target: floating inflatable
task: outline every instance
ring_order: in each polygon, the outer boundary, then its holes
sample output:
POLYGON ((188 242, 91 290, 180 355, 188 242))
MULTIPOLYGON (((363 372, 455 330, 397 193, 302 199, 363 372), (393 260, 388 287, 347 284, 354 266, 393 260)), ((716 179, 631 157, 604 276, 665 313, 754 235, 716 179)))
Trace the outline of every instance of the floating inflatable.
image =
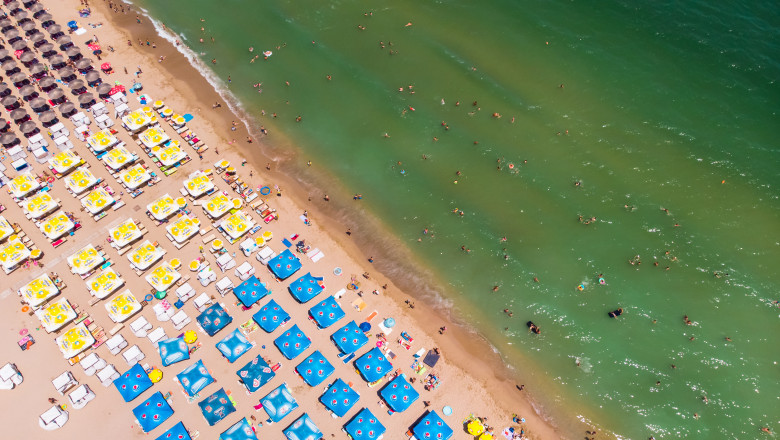
POLYGON ((599 284, 604 285, 605 285, 605 279, 603 277, 599 277, 598 280, 599 284))
POLYGON ((623 311, 622 307, 608 313, 608 315, 612 318, 616 318, 621 315, 622 315, 623 311))
POLYGON ((271 51, 264 51, 263 54, 267 59, 269 57, 272 56, 273 52, 271 51))
POLYGON ((540 334, 541 332, 540 328, 535 324, 531 321, 528 321, 526 325, 527 325, 530 331, 536 334, 540 334))
POLYGON ((584 291, 585 287, 584 284, 579 284, 577 287, 578 290, 580 291, 584 291))
POLYGON ((271 189, 267 186, 265 186, 260 189, 260 194, 266 196, 270 194, 271 193, 271 189))

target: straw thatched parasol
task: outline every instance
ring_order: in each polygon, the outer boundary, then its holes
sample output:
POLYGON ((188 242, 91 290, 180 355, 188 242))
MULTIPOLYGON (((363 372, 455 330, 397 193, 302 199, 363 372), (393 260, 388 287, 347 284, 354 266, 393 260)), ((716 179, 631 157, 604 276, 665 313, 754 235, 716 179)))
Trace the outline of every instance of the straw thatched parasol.
POLYGON ((76 94, 86 88, 85 85, 84 81, 80 79, 76 79, 76 80, 71 81, 67 84, 68 86, 74 94, 76 94))
POLYGON ((21 27, 22 30, 26 32, 28 32, 34 29, 36 29, 36 27, 35 23, 31 21, 26 21, 21 27))
POLYGON ((62 56, 62 55, 57 54, 50 58, 50 62, 53 68, 58 70, 64 68, 67 64, 62 56))
POLYGON ((5 38, 9 40, 15 38, 19 36, 19 31, 18 29, 14 27, 9 27, 11 28, 4 28, 6 29, 2 32, 5 36, 5 38))
POLYGON ((58 120, 55 113, 51 110, 47 110, 39 115, 39 119, 44 127, 47 127, 51 125, 56 124, 58 120))
POLYGON ((21 25, 22 21, 28 18, 29 14, 28 12, 23 10, 18 10, 20 11, 16 11, 13 15, 21 25))
POLYGON ((38 78, 44 76, 46 72, 46 68, 43 64, 39 63, 34 63, 30 68, 30 72, 33 77, 38 78))
POLYGON ((74 70, 69 66, 62 69, 58 72, 62 81, 67 82, 73 81, 73 80, 77 78, 77 76, 74 70))
POLYGON ((1 136, 0 137, 0 144, 1 144, 6 147, 9 147, 13 145, 18 142, 18 139, 15 134, 11 133, 6 133, 1 136))
POLYGON ((31 109, 37 113, 40 113, 45 111, 49 109, 49 105, 45 99, 40 97, 36 97, 30 101, 30 105, 31 109))
POLYGON ((10 117, 15 121, 13 122, 19 123, 25 120, 30 117, 29 116, 26 110, 22 108, 18 108, 10 112, 10 117))
POLYGON ((10 128, 10 123, 6 120, 2 118, 0 118, 0 132, 4 133, 7 132, 10 128))
POLYGON ((5 97, 11 94, 11 91, 9 87, 6 83, 0 83, 0 97, 5 97))
POLYGON ((49 92, 49 98, 53 101, 59 100, 64 98, 64 93, 62 89, 56 88, 49 92))
POLYGON ((66 50, 66 55, 72 60, 77 60, 83 57, 82 56, 82 55, 79 48, 75 46, 72 46, 66 50))
POLYGON ((13 74, 10 78, 10 79, 15 86, 20 87, 25 84, 30 82, 27 76, 27 75, 21 72, 20 72, 13 74))
POLYGON ((38 93, 35 87, 29 84, 20 88, 19 92, 23 98, 27 99, 31 99, 37 96, 39 94, 38 93))
POLYGON ((81 107, 82 108, 88 108, 92 106, 95 102, 95 99, 93 94, 88 92, 89 93, 84 93, 80 95, 79 94, 78 100, 81 107))
POLYGON ((101 84, 97 86, 97 92, 99 97, 103 99, 109 98, 112 87, 110 84, 106 83, 101 83, 101 84))
POLYGON ((12 75, 16 73, 20 72, 20 70, 15 61, 11 60, 7 61, 2 64, 2 69, 5 71, 6 75, 12 75))
POLYGON ((76 109, 74 104, 70 102, 66 102, 60 106, 59 109, 62 114, 64 117, 68 117, 76 113, 76 109))
POLYGON ((28 137, 32 134, 33 134, 37 131, 39 131, 37 126, 36 125, 33 121, 26 121, 20 125, 20 129, 23 134, 27 137, 28 137))
POLYGON ((20 105, 17 98, 16 97, 12 95, 7 95, 9 96, 6 96, 0 100, 0 104, 2 104, 4 108, 9 109, 15 109, 19 107, 20 105))
POLYGON ((50 35, 55 34, 59 32, 61 32, 61 26, 57 24, 53 24, 47 28, 47 33, 48 31, 50 35))
POLYGON ((57 87, 57 85, 55 79, 49 76, 45 76, 47 77, 43 77, 39 82, 39 85, 42 89, 43 90, 47 92, 57 87))
POLYGON ((76 61, 75 65, 78 70, 81 71, 87 70, 92 67, 91 64, 91 60, 87 58, 83 58, 77 61, 76 61))
POLYGON ((42 33, 35 33, 30 37, 30 41, 32 42, 35 47, 39 47, 44 44, 47 44, 47 41, 45 37, 42 33))
POLYGON ((15 42, 14 42, 11 47, 16 51, 23 50, 27 49, 27 45, 25 41, 24 40, 20 40, 15 42))
POLYGON ((71 39, 72 38, 66 35, 64 35, 56 39, 56 43, 60 45, 60 50, 65 50, 73 44, 71 39))
POLYGON ((85 74, 85 78, 87 82, 90 86, 94 86, 102 82, 102 80, 100 74, 95 70, 91 70, 85 74))
POLYGON ((33 53, 29 51, 26 52, 22 54, 21 54, 19 58, 21 62, 27 66, 28 66, 34 62, 37 62, 37 59, 33 53))

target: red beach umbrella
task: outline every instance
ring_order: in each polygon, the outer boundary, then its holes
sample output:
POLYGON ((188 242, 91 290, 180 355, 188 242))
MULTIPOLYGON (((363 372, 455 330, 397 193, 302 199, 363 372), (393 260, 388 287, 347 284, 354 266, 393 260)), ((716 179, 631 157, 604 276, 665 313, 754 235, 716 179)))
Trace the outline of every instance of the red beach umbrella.
POLYGON ((110 92, 111 95, 120 92, 124 93, 126 90, 124 86, 120 85, 113 87, 110 92))
POLYGON ((111 70, 111 64, 108 62, 106 62, 102 64, 101 67, 102 70, 111 70))

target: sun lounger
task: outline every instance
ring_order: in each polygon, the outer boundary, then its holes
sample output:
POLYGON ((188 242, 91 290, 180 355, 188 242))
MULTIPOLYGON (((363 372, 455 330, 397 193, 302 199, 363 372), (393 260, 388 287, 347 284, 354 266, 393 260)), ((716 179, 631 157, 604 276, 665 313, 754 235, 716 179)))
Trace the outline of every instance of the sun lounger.
POLYGON ((120 353, 122 349, 124 349, 128 344, 127 342, 121 334, 117 334, 107 341, 106 344, 111 354, 116 355, 120 353))
POLYGON ((119 378, 120 375, 112 364, 109 364, 103 369, 97 372, 97 377, 101 382, 104 387, 107 387, 111 385, 115 379, 119 378))
POLYGON ((147 332, 152 329, 152 325, 147 321, 145 317, 141 316, 130 324, 130 328, 134 335, 138 337, 143 337, 147 336, 147 332))
POLYGON ((128 364, 131 367, 145 358, 144 353, 139 349, 137 345, 133 345, 121 354, 128 364))
POLYGON ((95 353, 91 353, 80 361, 79 363, 84 370, 86 375, 91 376, 95 374, 99 370, 103 369, 108 364, 105 360, 101 358, 95 353))
POLYGON ((189 316, 183 310, 179 310, 176 314, 171 317, 171 320, 176 330, 180 330, 186 326, 191 320, 189 316))
POLYGON ((194 299, 194 304, 196 309, 200 312, 204 311, 212 302, 211 297, 205 292, 201 294, 201 295, 194 299))
POLYGON ((73 408, 78 409, 83 408, 88 402, 92 400, 96 397, 95 393, 91 390, 87 384, 82 384, 71 392, 68 397, 71 402, 73 408))
POLYGON ((60 375, 51 381, 54 387, 61 395, 65 395, 70 389, 78 385, 78 383, 70 371, 65 371, 60 375))
POLYGON ((167 339, 167 335, 165 333, 164 329, 161 328, 163 327, 157 327, 157 328, 148 334, 147 336, 151 343, 156 347, 157 347, 157 345, 160 340, 167 339))

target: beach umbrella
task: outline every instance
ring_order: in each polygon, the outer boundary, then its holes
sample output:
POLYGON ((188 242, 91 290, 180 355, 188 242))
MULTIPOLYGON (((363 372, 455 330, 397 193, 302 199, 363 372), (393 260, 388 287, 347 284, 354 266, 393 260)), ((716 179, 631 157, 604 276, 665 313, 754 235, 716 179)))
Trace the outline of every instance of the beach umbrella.
POLYGON ((49 92, 49 98, 55 106, 62 103, 65 102, 64 93, 62 89, 56 88, 49 92))
POLYGON ((87 58, 83 58, 75 62, 76 69, 77 68, 81 73, 85 73, 87 71, 92 69, 91 62, 91 60, 87 58))
POLYGON ((69 66, 62 69, 58 72, 62 81, 67 82, 73 81, 73 80, 77 79, 77 75, 72 67, 69 66))
POLYGON ((9 11, 13 12, 20 8, 20 4, 19 1, 13 0, 14 1, 6 2, 6 7, 9 11))
POLYGON ((2 65, 3 70, 5 71, 6 75, 12 75, 21 71, 15 61, 11 60, 8 61, 4 62, 2 65))
POLYGON ((85 78, 89 86, 93 86, 93 87, 102 82, 102 80, 99 73, 95 70, 91 70, 85 74, 85 78))
POLYGON ((20 105, 17 98, 14 96, 10 95, 5 97, 0 101, 5 109, 6 108, 9 111, 13 110, 19 107, 20 105))
POLYGON ((371 324, 367 322, 363 322, 359 325, 359 329, 363 332, 366 333, 370 331, 371 327, 371 324))
POLYGON ((47 15, 49 15, 47 11, 43 8, 33 13, 33 18, 40 20, 42 16, 47 15))
POLYGON ((66 50, 66 54, 71 60, 75 61, 82 58, 83 57, 81 53, 79 48, 75 46, 72 46, 66 50))
POLYGON ((106 72, 111 70, 112 68, 110 63, 108 62, 103 62, 105 63, 101 64, 101 70, 105 71, 106 72))
POLYGON ((44 127, 48 127, 57 123, 58 119, 55 114, 53 110, 48 110, 40 114, 39 119, 44 127))
POLYGON ((9 53, 8 50, 4 49, 0 49, 0 62, 1 62, 13 61, 13 57, 12 59, 9 53))
POLYGON ((20 72, 13 74, 10 78, 10 79, 14 85, 18 88, 23 86, 27 84, 29 84, 29 80, 25 74, 21 72, 20 72))
POLYGON ((387 328, 391 328, 395 326, 395 320, 392 318, 387 318, 386 320, 385 318, 383 325, 387 328))
POLYGON ((53 18, 50 13, 46 12, 45 12, 38 17, 38 21, 39 20, 42 22, 52 21, 52 17, 53 18))
POLYGON ((25 41, 23 40, 19 40, 15 42, 10 46, 16 51, 22 51, 27 50, 27 46, 25 41))
POLYGON ((76 79, 71 81, 67 84, 73 94, 76 95, 84 92, 86 89, 84 81, 80 79, 76 79))
POLYGON ((55 34, 59 32, 61 32, 61 26, 57 24, 53 24, 47 28, 47 33, 48 31, 50 35, 55 34))
POLYGON ((26 110, 21 108, 18 108, 12 111, 11 111, 10 115, 11 119, 13 119, 15 123, 19 124, 29 119, 29 116, 26 110))
POLYGON ((32 64, 38 62, 37 58, 35 56, 32 52, 28 51, 27 51, 20 56, 20 61, 27 67, 28 67, 32 64))
POLYGON ((64 118, 65 117, 69 117, 76 113, 77 111, 74 104, 70 102, 66 102, 59 107, 60 111, 64 118))
POLYGON ((66 50, 73 45, 71 38, 71 37, 65 35, 56 39, 56 43, 60 45, 60 49, 62 50, 66 50))
POLYGON ((39 130, 35 123, 32 121, 26 121, 20 125, 20 129, 22 133, 23 133, 25 137, 29 137, 34 134, 38 132, 39 130))
POLYGON ((19 30, 11 25, 12 27, 4 29, 3 33, 8 41, 19 36, 19 30))
POLYGON ((97 86, 97 91, 98 95, 101 99, 105 99, 109 97, 112 89, 111 85, 107 83, 102 83, 97 86))
POLYGON ((11 90, 10 89, 6 83, 0 83, 0 97, 5 97, 11 94, 11 90))
POLYGON ((62 56, 58 54, 53 56, 49 60, 53 68, 57 70, 61 69, 67 66, 67 64, 62 56))
POLYGON ((5 18, 0 20, 0 29, 4 29, 6 28, 13 27, 13 24, 11 20, 7 18, 5 18))
POLYGON ((40 97, 36 97, 30 101, 30 106, 35 113, 40 113, 45 111, 49 109, 49 106, 45 99, 44 99, 40 97))
POLYGON ((54 78, 50 76, 45 76, 39 81, 39 85, 42 89, 43 91, 47 92, 57 87, 57 86, 56 82, 54 78))
POLYGON ((29 34, 29 31, 36 29, 37 30, 35 23, 31 21, 26 21, 21 27, 22 30, 29 34))
POLYGON ((85 109, 90 107, 95 104, 95 99, 93 94, 91 93, 84 93, 80 95, 79 96, 78 100, 81 107, 81 108, 85 109))
POLYGON ((52 43, 44 42, 43 43, 38 46, 37 46, 41 53, 44 58, 49 58, 53 56, 57 53, 54 48, 54 46, 52 43))
POLYGON ((38 95, 37 91, 34 86, 33 86, 29 84, 24 86, 19 90, 19 91, 22 96, 25 100, 28 100, 37 97, 38 95))
POLYGON ((46 9, 41 4, 37 2, 37 0, 31 2, 31 6, 28 6, 29 11, 34 14, 35 14, 41 11, 43 11, 46 9))
POLYGON ((4 133, 8 131, 11 128, 9 123, 7 120, 0 118, 0 132, 4 133))
POLYGON ((19 142, 18 138, 12 133, 6 133, 1 136, 0 137, 0 144, 1 144, 5 147, 9 147, 14 145, 19 142))
POLYGON ((34 63, 30 68, 30 72, 33 77, 37 79, 41 78, 41 77, 45 76, 46 72, 46 68, 43 64, 39 63, 34 63))
POLYGON ((30 40, 33 44, 34 47, 38 48, 42 46, 43 45, 48 43, 48 41, 42 33, 38 32, 36 33, 35 33, 30 36, 30 40))
POLYGON ((19 24, 20 24, 26 19, 28 19, 29 13, 26 11, 22 10, 18 10, 14 12, 13 16, 17 19, 19 24))
POLYGON ((123 85, 117 85, 112 88, 110 92, 110 95, 112 95, 116 93, 124 93, 126 89, 125 88, 123 85))

